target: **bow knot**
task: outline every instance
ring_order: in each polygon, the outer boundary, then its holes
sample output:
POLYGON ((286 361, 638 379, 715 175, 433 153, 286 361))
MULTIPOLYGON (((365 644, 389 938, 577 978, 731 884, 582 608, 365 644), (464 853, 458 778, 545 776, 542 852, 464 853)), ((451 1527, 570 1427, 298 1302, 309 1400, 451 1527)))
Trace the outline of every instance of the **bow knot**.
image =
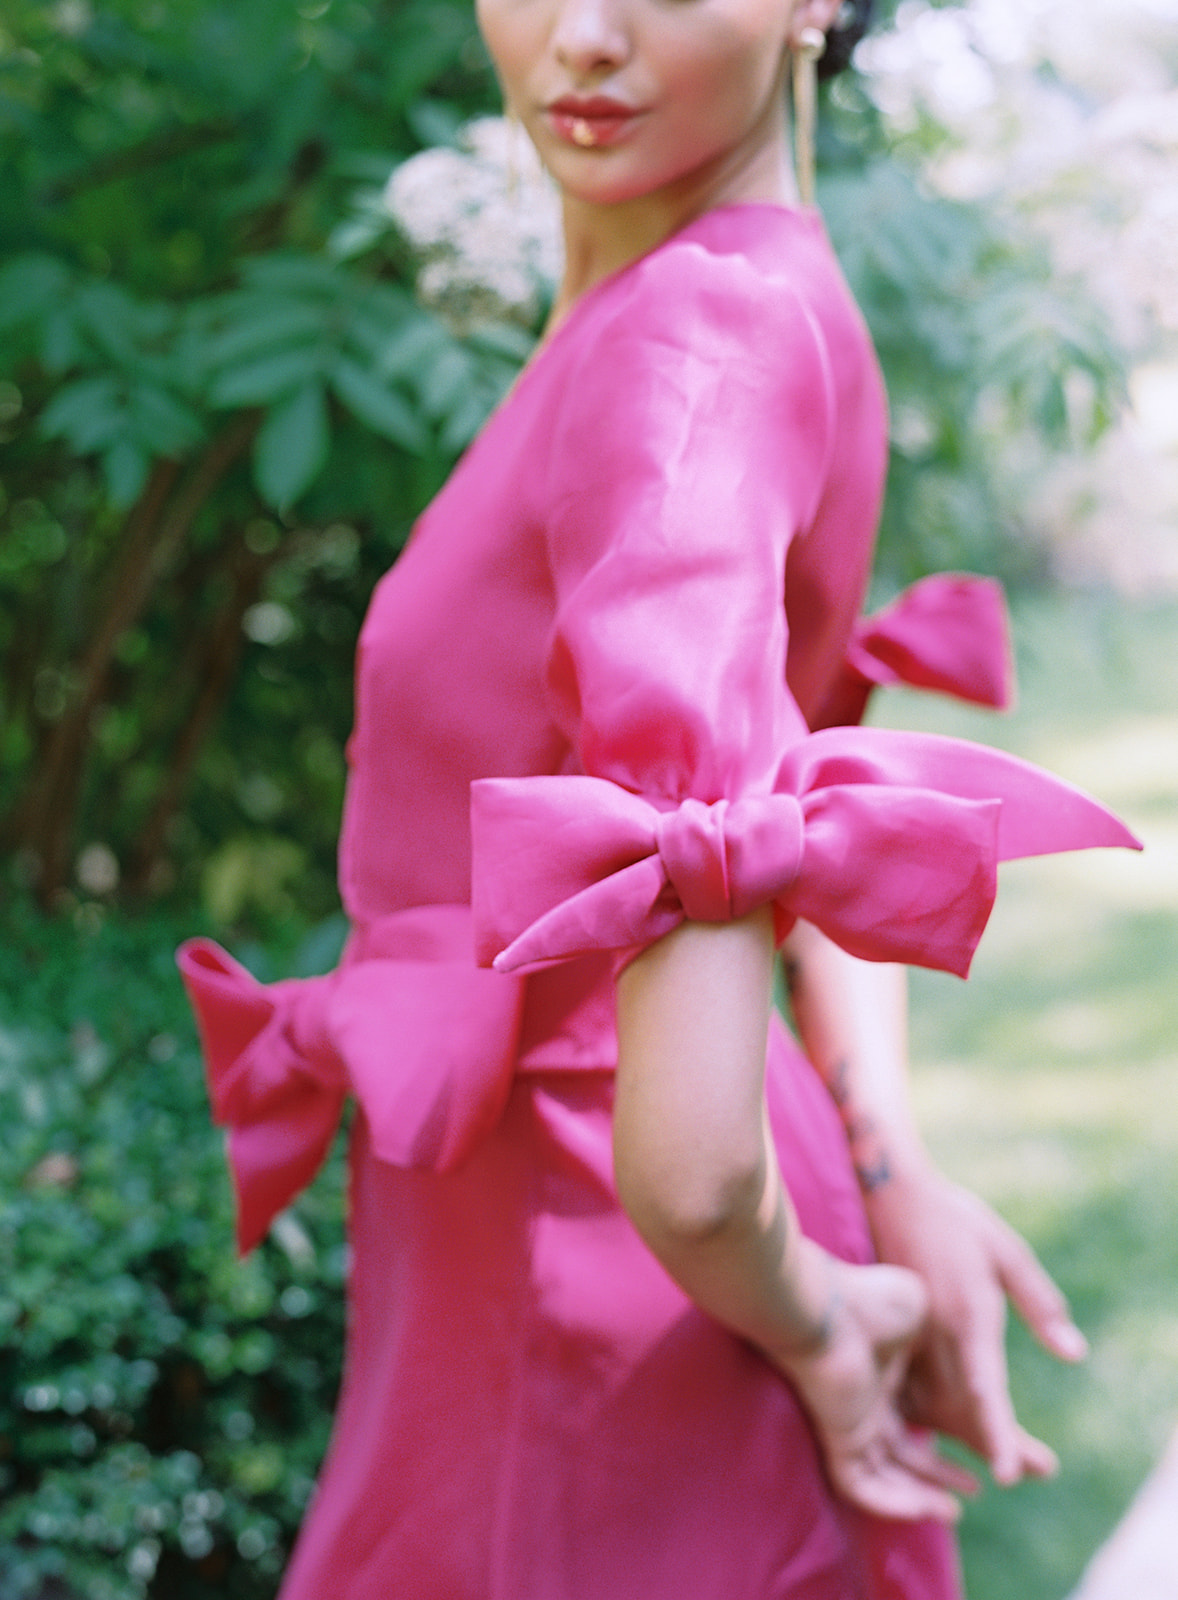
POLYGON ((660 815, 656 827, 658 853, 669 884, 687 919, 720 923, 743 916, 767 900, 788 891, 798 877, 803 861, 805 819, 801 805, 795 795, 783 793, 717 801, 709 805, 689 797, 677 809, 660 815))
POLYGON ((285 981, 281 986, 284 991, 285 1002, 275 1014, 289 1052, 291 1068, 326 1089, 344 1090, 347 1086, 347 1067, 332 1031, 330 1003, 333 985, 329 977, 285 981))

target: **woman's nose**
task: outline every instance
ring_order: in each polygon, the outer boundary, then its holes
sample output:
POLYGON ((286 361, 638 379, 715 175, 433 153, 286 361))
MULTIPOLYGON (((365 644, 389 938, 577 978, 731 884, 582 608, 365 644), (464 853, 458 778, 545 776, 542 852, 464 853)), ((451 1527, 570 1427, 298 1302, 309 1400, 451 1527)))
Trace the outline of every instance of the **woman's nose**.
POLYGON ((561 0, 552 38, 553 48, 562 65, 579 79, 587 79, 618 68, 630 54, 630 38, 626 18, 626 0, 561 0))

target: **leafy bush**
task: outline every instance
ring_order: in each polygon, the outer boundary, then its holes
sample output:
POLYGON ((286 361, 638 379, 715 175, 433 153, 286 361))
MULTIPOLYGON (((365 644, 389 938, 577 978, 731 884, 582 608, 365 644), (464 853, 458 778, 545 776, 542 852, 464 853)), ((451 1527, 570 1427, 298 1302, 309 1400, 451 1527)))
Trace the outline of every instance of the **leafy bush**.
MULTIPOLYGON (((214 1596, 253 1600, 272 1594, 325 1445, 342 1351, 342 1160, 338 1147, 325 1175, 247 1261, 235 1260, 229 1187, 219 1133, 211 1127, 191 1020, 170 953, 183 929, 161 914, 137 922, 105 920, 92 904, 54 922, 17 903, 0 913, 0 1185, 7 1199, 0 1217, 0 1592, 9 1600, 54 1596, 83 1600, 202 1600, 214 1596)), ((298 970, 339 942, 334 923, 316 930, 281 964, 298 970)))
POLYGON ((415 300, 404 250, 360 257, 338 234, 360 182, 378 181, 441 126, 494 103, 493 87, 466 0, 378 0, 372 7, 290 6, 287 0, 114 0, 100 7, 13 0, 0 24, 0 435, 6 447, 0 502, 0 834, 46 902, 75 879, 79 852, 100 843, 126 889, 153 894, 172 886, 178 865, 191 891, 217 846, 220 903, 285 910, 286 881, 298 876, 303 902, 324 912, 334 904, 331 867, 350 705, 351 650, 371 586, 399 551, 413 518, 515 372, 528 340, 459 340, 415 300), (299 845, 275 858, 271 840, 289 823, 299 845))

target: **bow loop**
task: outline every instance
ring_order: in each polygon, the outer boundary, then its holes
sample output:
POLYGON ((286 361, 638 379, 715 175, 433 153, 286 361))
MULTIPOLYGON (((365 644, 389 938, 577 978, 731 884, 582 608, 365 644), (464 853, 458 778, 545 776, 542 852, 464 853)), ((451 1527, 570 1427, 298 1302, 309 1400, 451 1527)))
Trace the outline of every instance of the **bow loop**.
POLYGON ((931 575, 911 585, 881 610, 856 622, 841 671, 813 719, 814 727, 858 724, 862 718, 875 687, 897 685, 939 692, 975 704, 1004 710, 1013 702, 1014 688, 1009 622, 1002 586, 994 579, 952 573, 931 575))

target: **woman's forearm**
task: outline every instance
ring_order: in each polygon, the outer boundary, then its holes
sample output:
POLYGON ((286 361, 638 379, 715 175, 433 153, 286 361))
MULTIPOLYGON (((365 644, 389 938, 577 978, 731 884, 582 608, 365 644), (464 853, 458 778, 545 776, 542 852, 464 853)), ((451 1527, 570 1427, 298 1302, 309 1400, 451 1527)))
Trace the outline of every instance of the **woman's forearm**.
POLYGON ((874 1515, 954 1518, 953 1491, 965 1486, 961 1471, 910 1440, 899 1415, 895 1399, 925 1313, 926 1297, 917 1277, 895 1266, 846 1266, 802 1236, 779 1171, 764 1106, 764 1077, 773 962, 772 921, 767 911, 730 925, 685 924, 634 961, 618 981, 619 1061, 614 1116, 615 1167, 621 1203, 656 1256, 696 1304, 757 1347, 790 1381, 812 1419, 831 1481, 839 1493, 874 1515))
POLYGON ((615 1170, 622 1204, 655 1255, 698 1305, 779 1361, 823 1339, 829 1294, 824 1254, 803 1240, 782 1183, 764 1109, 764 1070, 773 968, 772 922, 767 910, 736 924, 686 924, 636 959, 620 978, 618 996, 619 1059, 614 1119, 615 1170))
POLYGON ((786 944, 784 954, 793 1017, 805 1051, 826 1083, 841 1113, 859 1181, 865 1195, 872 1195, 900 1173, 924 1168, 928 1161, 911 1106, 907 1057, 907 978, 903 967, 861 961, 847 954, 810 925, 797 924, 786 944))

